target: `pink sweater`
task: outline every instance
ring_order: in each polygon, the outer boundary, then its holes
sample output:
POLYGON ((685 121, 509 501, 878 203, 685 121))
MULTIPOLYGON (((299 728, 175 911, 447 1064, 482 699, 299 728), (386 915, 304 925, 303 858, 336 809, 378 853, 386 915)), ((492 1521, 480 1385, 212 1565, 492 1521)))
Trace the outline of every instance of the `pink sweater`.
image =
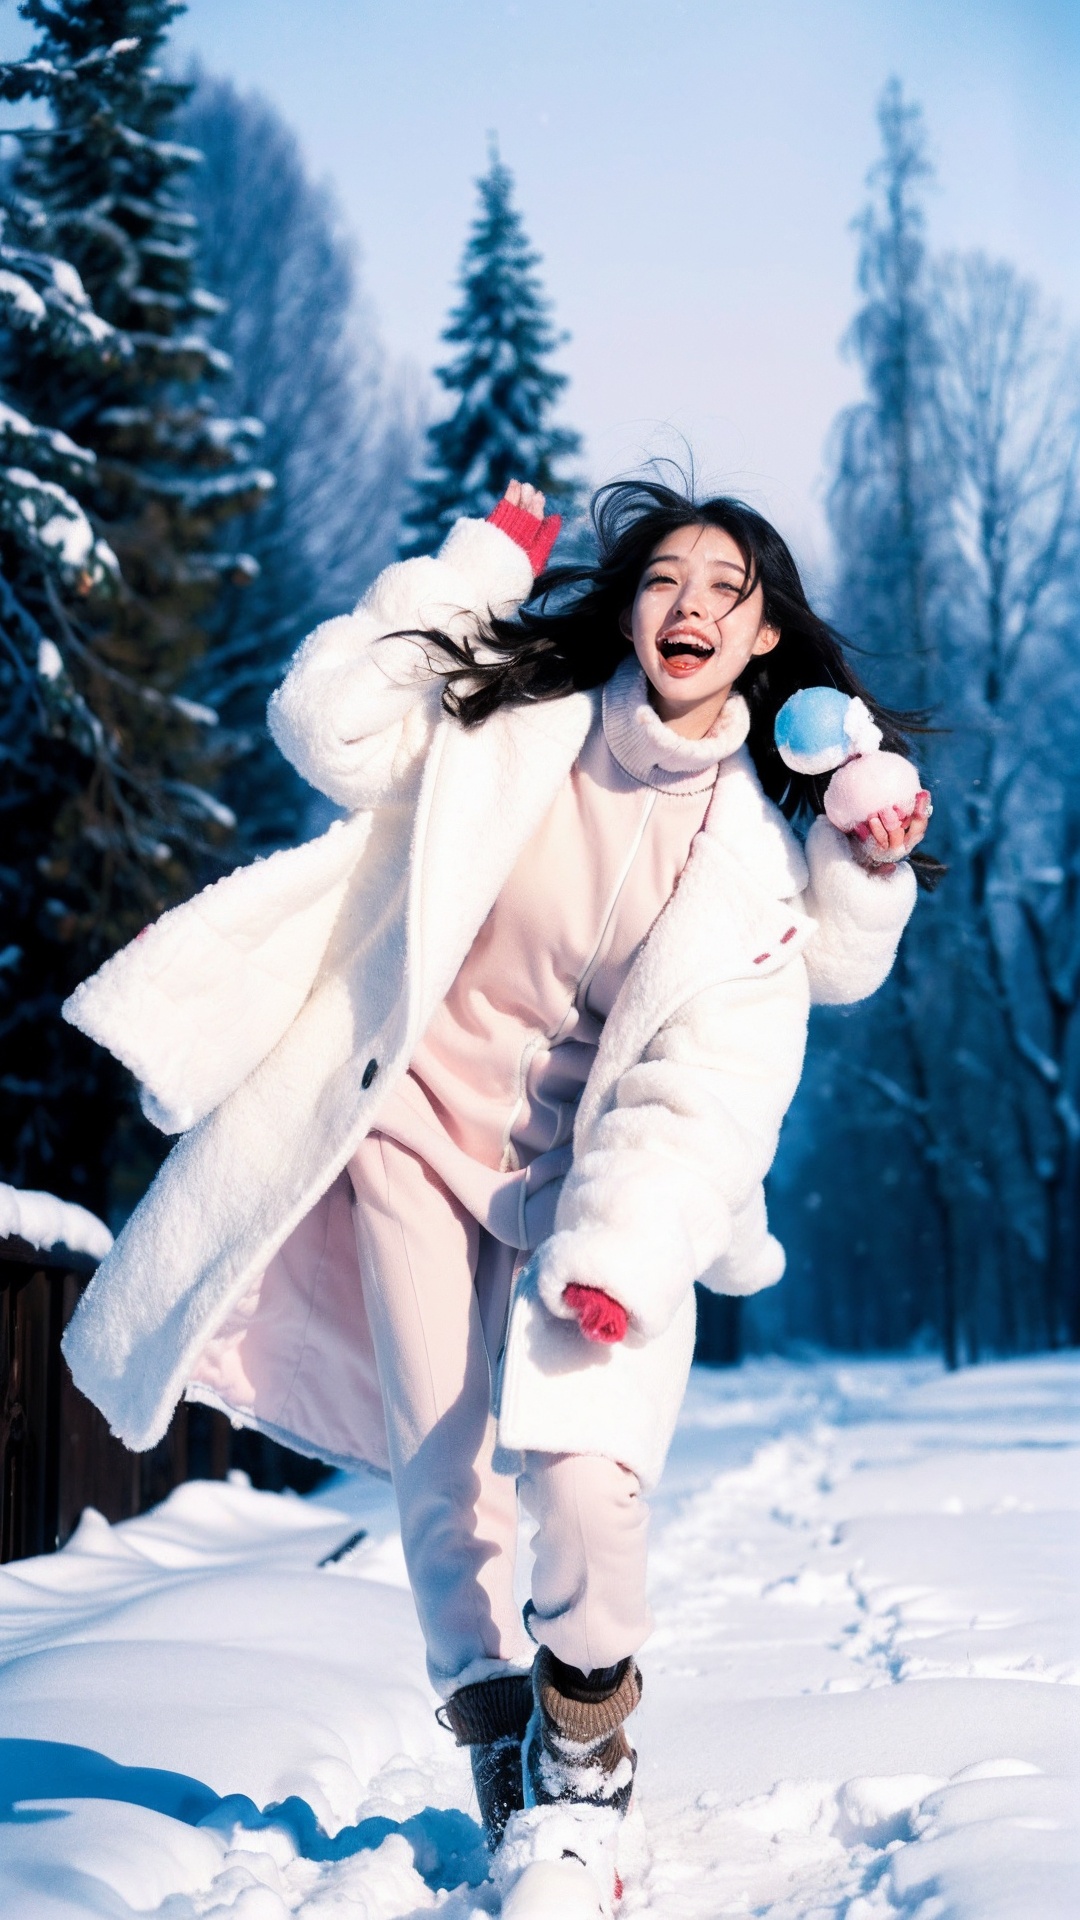
POLYGON ((551 1229, 559 1179, 569 1166, 576 1109, 606 1018, 643 942, 672 893, 706 813, 720 761, 743 744, 750 720, 740 697, 732 696, 710 737, 688 741, 663 725, 647 701, 645 676, 631 655, 605 687, 585 746, 548 815, 521 855, 411 1062, 409 1072, 380 1112, 379 1130, 422 1156, 481 1223, 507 1244, 531 1248, 551 1229))

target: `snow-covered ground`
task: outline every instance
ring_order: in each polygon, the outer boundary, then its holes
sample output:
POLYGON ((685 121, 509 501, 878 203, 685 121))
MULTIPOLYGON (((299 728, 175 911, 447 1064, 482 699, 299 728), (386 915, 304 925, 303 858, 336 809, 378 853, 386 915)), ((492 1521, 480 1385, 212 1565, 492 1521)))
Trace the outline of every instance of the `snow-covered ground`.
MULTIPOLYGON (((680 1920, 743 1914, 802 1920, 1071 1920, 1080 1910, 1079 1360, 1074 1356, 992 1366, 948 1378, 930 1361, 748 1365, 731 1374, 696 1374, 654 1519, 655 1633, 643 1656, 647 1694, 635 1724, 652 1865, 627 1895, 626 1910, 680 1920)), ((6 1920, 53 1920, 76 1915, 371 1920, 439 1912, 449 1920, 493 1912, 465 1761, 435 1723, 388 1494, 375 1479, 339 1477, 311 1499, 258 1494, 244 1484, 187 1484, 153 1514, 112 1528, 91 1512, 64 1553, 0 1570, 0 1912, 6 1920), (322 1567, 363 1526, 366 1539, 322 1567)))

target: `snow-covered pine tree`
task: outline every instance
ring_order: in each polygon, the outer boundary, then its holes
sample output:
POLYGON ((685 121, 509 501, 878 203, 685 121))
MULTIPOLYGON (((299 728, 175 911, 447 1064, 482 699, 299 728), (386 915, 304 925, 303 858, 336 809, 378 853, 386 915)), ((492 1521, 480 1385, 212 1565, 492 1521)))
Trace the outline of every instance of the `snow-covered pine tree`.
MULTIPOLYGON (((5 1175, 23 1185, 44 1186, 48 1169, 68 1158, 61 1143, 73 1101, 85 1125, 95 1075, 77 1038, 62 1029, 56 1014, 63 992, 74 980, 72 939, 77 930, 72 892, 53 883, 51 862, 64 859, 57 828, 92 781, 104 797, 116 780, 115 756, 104 720, 87 700, 55 638, 59 617, 73 624, 109 614, 118 572, 115 558, 72 494, 93 464, 93 455, 63 432, 3 400, 0 404, 0 1140, 5 1175)), ((0 386, 10 394, 12 369, 30 357, 64 367, 68 378, 90 385, 122 361, 128 344, 94 312, 73 267, 47 253, 10 244, 0 228, 0 386)), ((67 1182, 62 1164, 55 1178, 70 1193, 91 1197, 94 1183, 76 1176, 67 1182)))
POLYGON ((465 249, 460 280, 462 296, 442 337, 457 352, 436 371, 439 382, 457 401, 448 417, 433 424, 428 433, 428 467, 417 483, 401 551, 409 555, 433 552, 460 515, 486 516, 514 477, 543 489, 553 509, 569 512, 577 503, 579 484, 559 472, 560 463, 579 452, 579 435, 550 423, 551 409, 568 380, 547 363, 566 337, 555 330, 536 270, 540 257, 531 249, 513 199, 513 178, 493 145, 487 173, 478 182, 480 208, 465 249))
POLYGON ((182 93, 156 65, 177 0, 21 0, 39 35, 28 59, 0 67, 0 98, 44 102, 49 122, 20 129, 18 157, 6 182, 0 349, 5 477, 0 484, 0 556, 4 671, 3 922, 0 1118, 6 1172, 18 1185, 55 1187, 101 1212, 110 1208, 109 1169, 130 1110, 119 1078, 105 1058, 60 1024, 59 1005, 78 978, 221 863, 233 822, 213 793, 226 747, 214 714, 184 695, 207 638, 202 621, 225 573, 244 571, 245 560, 215 550, 218 522, 262 496, 272 482, 251 463, 259 424, 217 416, 208 386, 223 365, 205 339, 205 323, 219 305, 195 286, 193 218, 183 204, 182 177, 199 156, 167 137, 182 93))

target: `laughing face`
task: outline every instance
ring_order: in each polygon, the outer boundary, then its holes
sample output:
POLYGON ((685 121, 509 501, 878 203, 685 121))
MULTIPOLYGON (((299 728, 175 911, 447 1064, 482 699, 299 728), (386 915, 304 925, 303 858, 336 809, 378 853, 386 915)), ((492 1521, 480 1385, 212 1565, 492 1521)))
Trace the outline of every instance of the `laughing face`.
POLYGON ((703 737, 718 718, 734 684, 751 658, 775 648, 780 634, 764 622, 762 590, 758 583, 745 598, 746 569, 742 554, 732 537, 717 527, 688 525, 661 539, 644 571, 633 602, 620 622, 649 681, 651 701, 661 720, 687 737, 703 737))

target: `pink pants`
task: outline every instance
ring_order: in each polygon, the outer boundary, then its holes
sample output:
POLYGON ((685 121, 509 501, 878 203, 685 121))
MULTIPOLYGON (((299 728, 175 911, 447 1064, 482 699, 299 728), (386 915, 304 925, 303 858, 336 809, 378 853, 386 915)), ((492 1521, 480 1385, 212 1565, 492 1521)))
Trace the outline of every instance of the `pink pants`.
POLYGON ((366 1139, 348 1166, 356 1198, 354 1219, 365 1300, 376 1352, 405 1557, 427 1650, 429 1677, 442 1695, 508 1667, 528 1668, 534 1651, 513 1596, 518 1494, 535 1524, 530 1635, 567 1663, 587 1672, 637 1651, 652 1626, 645 1599, 647 1509, 636 1475, 608 1458, 590 1455, 527 1453, 519 1484, 492 1469, 496 1427, 490 1411, 492 1370, 502 1344, 516 1252, 482 1229, 422 1158, 377 1132, 366 1139))

